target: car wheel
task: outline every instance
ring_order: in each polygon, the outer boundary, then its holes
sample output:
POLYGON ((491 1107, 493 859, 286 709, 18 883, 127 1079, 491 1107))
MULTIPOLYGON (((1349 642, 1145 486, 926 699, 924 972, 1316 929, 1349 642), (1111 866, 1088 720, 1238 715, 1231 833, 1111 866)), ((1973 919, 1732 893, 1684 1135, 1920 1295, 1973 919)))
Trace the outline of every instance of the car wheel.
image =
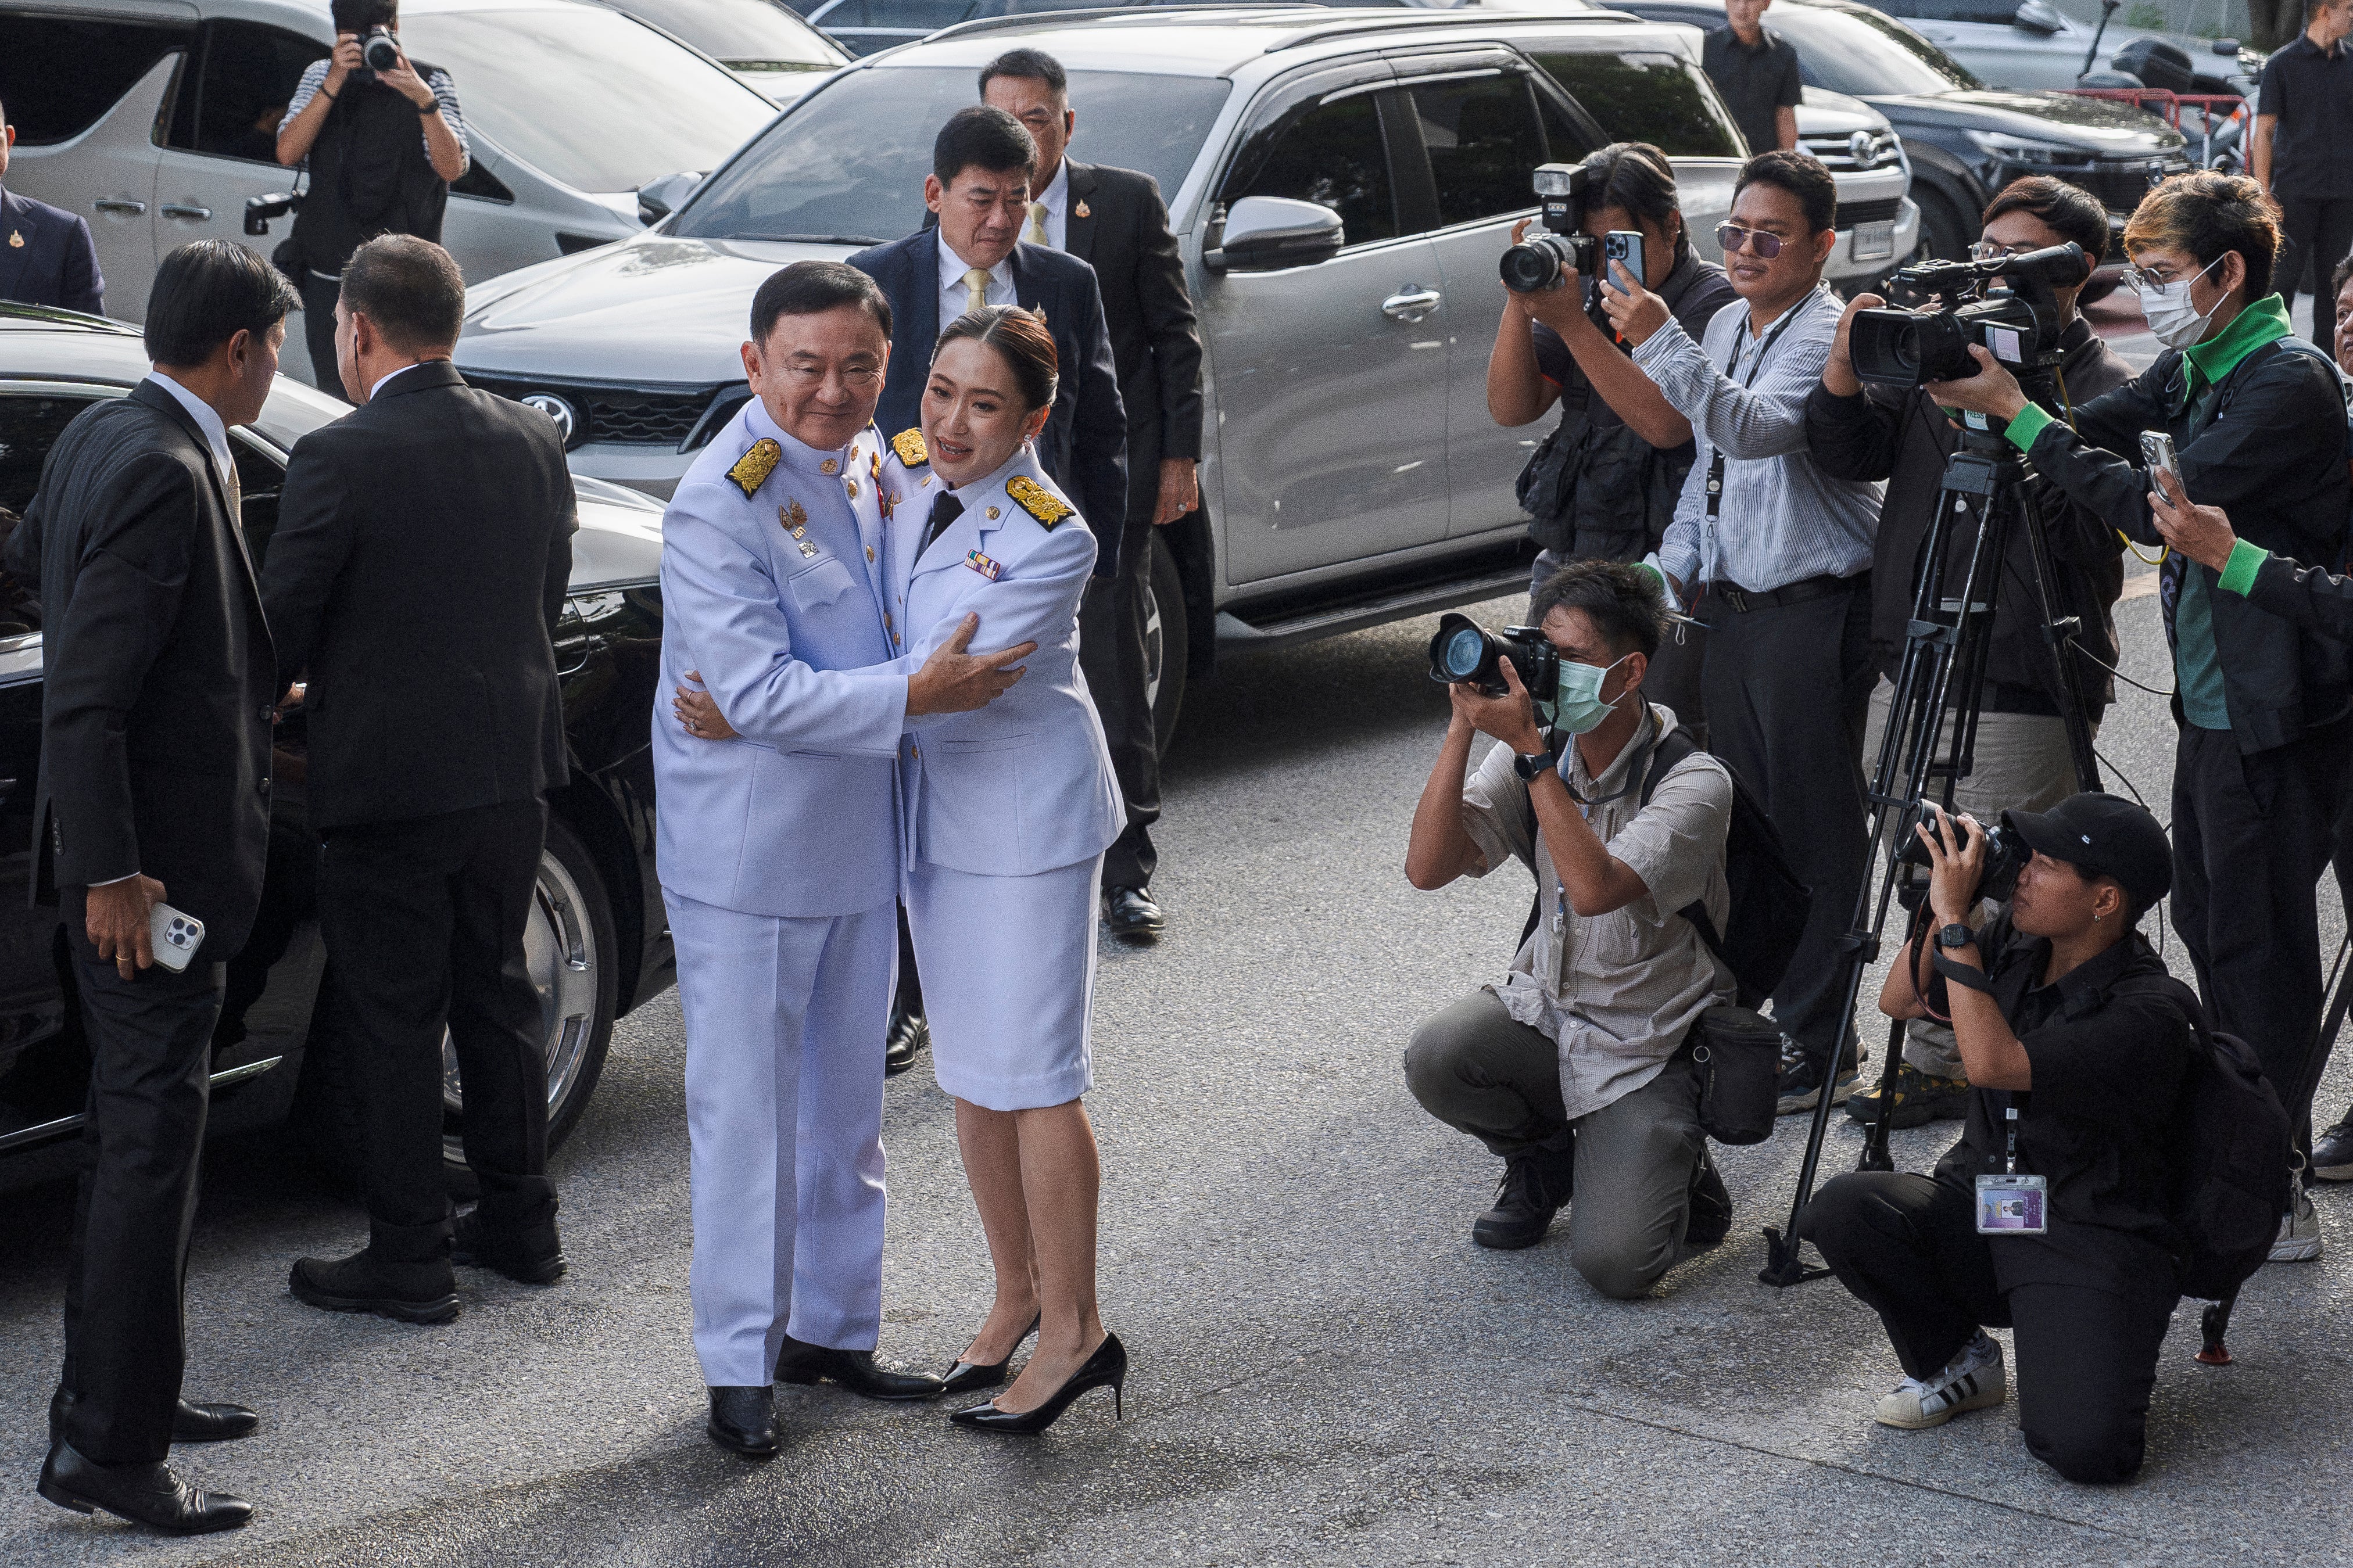
POLYGON ((1189 656, 1189 635, 1182 581, 1172 550, 1158 528, 1151 535, 1152 560, 1144 584, 1145 692, 1154 718, 1156 751, 1165 752, 1173 740, 1185 696, 1189 656))
POLYGON ((1914 198, 1922 214, 1919 258, 1952 260, 1967 259, 1968 248, 1977 237, 1977 230, 1964 219, 1958 207, 1940 191, 1915 188, 1914 198))

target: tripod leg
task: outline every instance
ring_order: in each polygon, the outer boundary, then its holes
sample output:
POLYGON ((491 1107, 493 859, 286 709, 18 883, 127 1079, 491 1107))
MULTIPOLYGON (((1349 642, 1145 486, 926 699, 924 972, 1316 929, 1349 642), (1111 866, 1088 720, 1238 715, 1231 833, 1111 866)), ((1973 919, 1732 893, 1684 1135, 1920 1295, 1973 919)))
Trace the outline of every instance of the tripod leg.
POLYGON ((2062 616, 2055 589, 2055 570, 2045 529, 2027 490, 2021 489, 2030 553, 2044 634, 2055 661, 2061 693, 2061 706, 2078 792, 2094 792, 2102 788, 2077 656, 2076 635, 2080 626, 2074 617, 2062 616))
POLYGON ((1886 1058, 1879 1078, 1879 1112, 1871 1123, 1864 1148, 1856 1166, 1857 1171, 1890 1172, 1894 1169, 1887 1148, 1897 1079, 1902 1062, 1906 1026, 1905 1020, 1891 1020, 1886 1058))

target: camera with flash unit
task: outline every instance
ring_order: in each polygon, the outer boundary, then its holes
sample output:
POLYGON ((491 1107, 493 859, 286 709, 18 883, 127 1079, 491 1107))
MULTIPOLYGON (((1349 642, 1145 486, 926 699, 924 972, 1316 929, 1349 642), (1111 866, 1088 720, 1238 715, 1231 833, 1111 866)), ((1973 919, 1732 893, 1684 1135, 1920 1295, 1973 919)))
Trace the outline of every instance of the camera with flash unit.
POLYGON ((2092 266, 2080 247, 2072 243, 1978 261, 1930 261, 1898 270, 1890 281, 1938 300, 1934 310, 1869 309, 1857 312, 1851 326, 1850 354, 1854 374, 1862 382, 1908 389, 1936 381, 1968 379, 1979 370, 1968 348, 1980 344, 2024 380, 2060 363, 2059 341, 2065 323, 2054 290, 2077 286, 2088 277, 2092 266))
POLYGON ((1535 170, 1532 185, 1542 202, 1541 232, 1504 250, 1499 263, 1501 280, 1513 291, 1525 294, 1561 288, 1572 276, 1595 277, 1600 272, 1599 241, 1580 232, 1587 171, 1582 163, 1546 163, 1535 170))

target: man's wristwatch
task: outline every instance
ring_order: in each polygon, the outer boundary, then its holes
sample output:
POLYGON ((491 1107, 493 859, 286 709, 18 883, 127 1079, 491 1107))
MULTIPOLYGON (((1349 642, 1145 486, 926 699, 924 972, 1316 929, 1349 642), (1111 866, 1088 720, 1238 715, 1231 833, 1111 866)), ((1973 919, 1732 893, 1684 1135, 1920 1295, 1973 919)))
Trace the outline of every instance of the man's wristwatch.
POLYGON ((1962 922, 1954 922, 1942 927, 1936 931, 1936 942, 1939 949, 1951 950, 1972 945, 1977 942, 1977 934, 1971 927, 1962 922))
POLYGON ((1540 774, 1556 768, 1558 759, 1554 752, 1549 749, 1531 754, 1515 754, 1514 761, 1514 771, 1522 781, 1532 784, 1540 774))

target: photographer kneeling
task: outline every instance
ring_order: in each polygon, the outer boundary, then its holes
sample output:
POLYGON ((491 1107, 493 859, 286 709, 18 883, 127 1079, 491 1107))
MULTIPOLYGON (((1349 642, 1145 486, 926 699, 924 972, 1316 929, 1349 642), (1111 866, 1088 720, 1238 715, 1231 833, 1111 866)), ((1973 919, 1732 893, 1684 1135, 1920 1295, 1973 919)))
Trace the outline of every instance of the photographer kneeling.
MULTIPOLYGON (((1587 156, 1582 164, 1583 184, 1567 211, 1590 246, 1590 268, 1560 275, 1550 288, 1508 289, 1487 373, 1487 405, 1498 426, 1529 426, 1559 403, 1561 420, 1530 458, 1518 481, 1519 501, 1530 514, 1529 536, 1540 547, 1529 583, 1531 595, 1556 572, 1573 560, 1639 561, 1660 545, 1695 452, 1692 426, 1632 361, 1630 345, 1616 335, 1596 296, 1602 266, 1604 244, 1612 233, 1641 235, 1640 279, 1694 341, 1735 294, 1724 268, 1700 259, 1692 248, 1672 168, 1664 153, 1648 143, 1616 142, 1587 156)), ((1702 740, 1705 734, 1700 689, 1704 634, 1695 626, 1676 626, 1648 671, 1648 689, 1702 740)), ((1514 226, 1512 243, 1521 246, 1534 219, 1514 226)))
POLYGON ((2072 1481, 2123 1481, 2139 1469, 2158 1350, 2179 1292, 2167 1195, 2173 1188, 2171 1129, 2197 1042, 2194 1001, 2134 928, 2137 918, 2168 892, 2171 853, 2163 830, 2143 808, 2108 795, 2077 794, 2046 814, 2005 813, 2003 827, 2031 851, 2010 900, 1980 932, 1968 925, 1985 874, 1987 838, 1972 818, 1938 816, 1935 834, 1919 826, 1932 861, 1933 959, 1927 930, 1902 949, 1881 992, 1880 1009, 1893 1018, 1949 1016, 1973 1090, 1965 1134, 1929 1175, 1854 1172, 1825 1184, 1799 1225, 1852 1294, 1880 1314, 1906 1377, 1873 1411, 1881 1424, 1912 1430, 1942 1425, 1959 1412, 2000 1405, 2007 1396, 2002 1353, 1981 1326, 2012 1326, 2019 1363, 2021 1425, 2031 1453, 2072 1481))
POLYGON ((1720 1241, 1730 1223, 1730 1200, 1704 1150, 1690 1035, 1703 1012, 1733 997, 1734 983, 1679 910, 1697 899, 1721 931, 1731 911, 1725 864, 1734 795, 1729 773, 1712 756, 1695 751, 1667 770, 1643 799, 1651 751, 1677 722, 1671 710, 1644 700, 1641 688, 1666 623, 1652 579, 1636 566, 1588 560, 1567 566, 1540 586, 1531 610, 1559 658, 1556 731, 1575 737, 1565 757, 1552 755, 1526 688, 1508 658, 1499 667, 1506 692, 1490 697, 1468 681, 1450 686, 1453 717, 1413 819, 1406 870, 1415 887, 1430 891, 1516 858, 1537 874, 1540 914, 1505 975, 1424 1022, 1404 1055, 1409 1088, 1433 1116, 1480 1139, 1507 1163, 1495 1205, 1472 1228, 1479 1245, 1504 1249, 1534 1245, 1576 1189, 1570 1226, 1571 1261, 1599 1292, 1620 1299, 1642 1294, 1690 1250, 1720 1241), (1501 741, 1464 779, 1474 731, 1501 741))

